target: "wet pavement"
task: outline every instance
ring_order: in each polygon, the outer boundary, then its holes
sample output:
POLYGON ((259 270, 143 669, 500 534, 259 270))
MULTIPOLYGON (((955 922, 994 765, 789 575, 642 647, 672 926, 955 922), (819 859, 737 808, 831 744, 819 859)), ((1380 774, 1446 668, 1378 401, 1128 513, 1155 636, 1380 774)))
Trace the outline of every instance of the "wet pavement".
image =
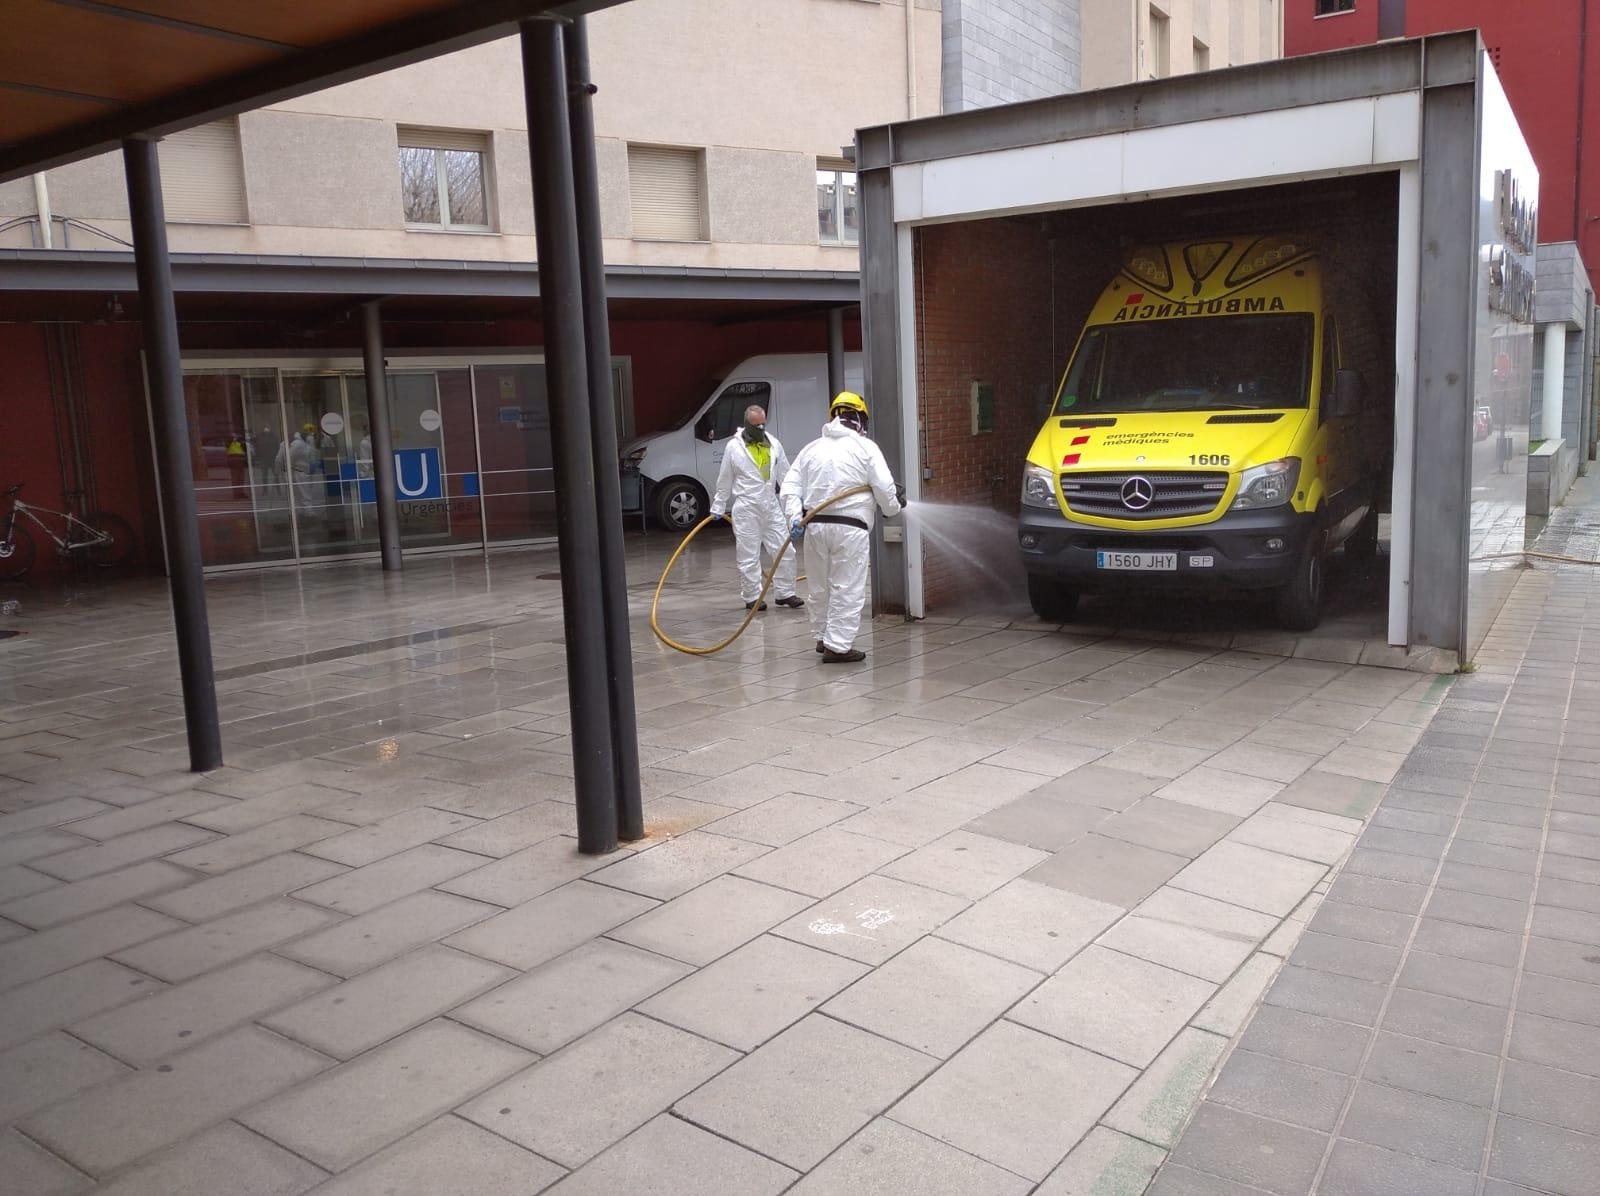
MULTIPOLYGON (((369 563, 217 577, 208 581, 228 766, 204 777, 187 774, 167 597, 155 581, 25 592, 0 656, 0 1170, 20 1192, 533 1192, 1139 1192, 1175 1141, 1215 1067, 1298 942, 1367 822, 1443 703, 1484 704, 1439 677, 1197 643, 968 621, 870 624, 864 666, 821 666, 801 614, 771 610, 727 653, 692 659, 657 645, 644 621, 668 541, 631 538, 629 567, 648 839, 605 859, 576 854, 556 555, 416 558, 390 579, 369 563)), ((663 604, 663 620, 679 638, 711 640, 741 618, 727 542, 690 554, 663 604)))

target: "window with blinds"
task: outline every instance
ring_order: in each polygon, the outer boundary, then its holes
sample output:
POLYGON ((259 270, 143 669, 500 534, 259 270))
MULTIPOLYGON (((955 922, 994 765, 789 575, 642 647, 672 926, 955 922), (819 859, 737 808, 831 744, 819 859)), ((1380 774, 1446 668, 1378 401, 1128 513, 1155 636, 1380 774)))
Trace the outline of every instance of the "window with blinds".
POLYGON ((171 222, 233 224, 247 224, 248 218, 238 126, 236 119, 225 119, 166 136, 157 144, 166 219, 171 222))
POLYGON ((487 133, 460 131, 401 128, 397 129, 400 179, 405 221, 410 226, 487 230, 490 226, 489 177, 489 137, 487 133))
POLYGON ((633 235, 636 239, 688 241, 708 240, 704 156, 700 150, 629 144, 628 156, 633 235))

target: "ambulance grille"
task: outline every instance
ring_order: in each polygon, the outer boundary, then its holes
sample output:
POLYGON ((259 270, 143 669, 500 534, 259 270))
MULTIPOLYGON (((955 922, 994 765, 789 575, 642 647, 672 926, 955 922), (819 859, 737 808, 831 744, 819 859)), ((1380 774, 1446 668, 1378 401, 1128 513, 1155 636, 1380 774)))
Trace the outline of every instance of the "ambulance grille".
POLYGON ((1068 508, 1077 514, 1128 520, 1177 518, 1211 513, 1222 500, 1228 486, 1228 475, 1223 472, 1196 472, 1155 473, 1069 473, 1061 475, 1061 489, 1068 508), (1147 507, 1139 505, 1147 487, 1150 496, 1147 507), (1133 484, 1136 479, 1146 484, 1145 489, 1133 484), (1125 490, 1133 502, 1125 500, 1125 490))

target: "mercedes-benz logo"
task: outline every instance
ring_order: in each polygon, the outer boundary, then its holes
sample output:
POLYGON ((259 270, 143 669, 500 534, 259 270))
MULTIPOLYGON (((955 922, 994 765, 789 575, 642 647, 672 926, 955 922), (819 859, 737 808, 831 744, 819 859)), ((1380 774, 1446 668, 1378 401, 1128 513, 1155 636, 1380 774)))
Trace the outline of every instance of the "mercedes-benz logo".
POLYGON ((1121 500, 1125 508, 1131 511, 1143 511, 1150 507, 1154 500, 1155 494, 1153 484, 1144 476, 1131 476, 1123 484, 1120 491, 1121 500))

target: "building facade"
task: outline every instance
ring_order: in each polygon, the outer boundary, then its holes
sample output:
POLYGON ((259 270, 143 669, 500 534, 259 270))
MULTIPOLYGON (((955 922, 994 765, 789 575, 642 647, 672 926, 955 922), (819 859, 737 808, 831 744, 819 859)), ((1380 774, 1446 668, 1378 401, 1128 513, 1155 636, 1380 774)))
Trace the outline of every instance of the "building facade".
POLYGON ((1600 41, 1589 30, 1600 30, 1600 0, 1556 0, 1540 5, 1507 4, 1499 0, 1288 0, 1284 17, 1284 53, 1295 55, 1468 28, 1478 28, 1539 168, 1535 383, 1531 423, 1534 439, 1564 444, 1544 451, 1551 461, 1534 460, 1535 477, 1549 475, 1554 498, 1530 496, 1530 503, 1558 501, 1576 470, 1596 453, 1597 337, 1595 333, 1595 293, 1600 280, 1600 157, 1584 153, 1584 132, 1600 126, 1600 41))
MULTIPOLYGON (((361 366, 361 304, 381 300, 406 545, 418 549, 522 542, 549 534, 553 513, 528 145, 518 43, 510 38, 229 117, 164 139, 160 153, 190 405, 190 435, 207 565, 251 565, 368 552, 374 548, 369 415, 361 366)), ((845 347, 858 345, 858 215, 852 144, 855 128, 1139 78, 1138 58, 1083 79, 1078 63, 1108 58, 1096 20, 1109 6, 1142 28, 1166 18, 1185 46, 1215 40, 1214 67, 1277 50, 1262 32, 1276 0, 1133 0, 1111 5, 1053 0, 632 0, 589 18, 603 240, 611 298, 614 386, 623 436, 666 429, 691 412, 723 369, 754 353, 824 350, 829 310, 845 309, 845 347)), ((0 186, 0 352, 21 384, 9 407, 14 433, 0 442, 0 485, 23 480, 30 500, 81 512, 105 508, 135 523, 149 561, 160 560, 160 535, 139 344, 129 216, 119 155, 105 155, 0 186)), ((1185 54, 1174 71, 1205 64, 1185 54)))

